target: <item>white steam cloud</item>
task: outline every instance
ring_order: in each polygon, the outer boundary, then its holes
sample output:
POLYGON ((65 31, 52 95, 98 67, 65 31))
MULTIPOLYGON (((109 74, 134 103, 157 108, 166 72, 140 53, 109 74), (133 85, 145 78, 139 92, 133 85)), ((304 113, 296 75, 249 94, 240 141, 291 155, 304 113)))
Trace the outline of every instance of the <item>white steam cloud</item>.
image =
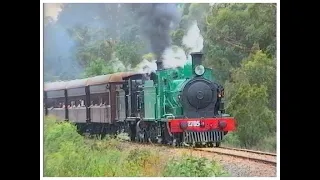
POLYGON ((166 49, 163 54, 162 56, 163 60, 163 65, 165 69, 170 68, 183 67, 186 62, 187 58, 184 50, 181 48, 177 46, 171 46, 171 47, 166 49))
POLYGON ((198 52, 202 50, 203 48, 203 43, 204 41, 202 35, 200 33, 200 29, 198 28, 197 21, 194 21, 192 25, 189 28, 186 34, 183 38, 183 44, 192 50, 190 51, 193 52, 198 52))
POLYGON ((157 68, 156 61, 156 60, 149 61, 145 59, 140 63, 138 64, 136 68, 139 73, 145 73, 150 74, 151 72, 155 72, 157 68))

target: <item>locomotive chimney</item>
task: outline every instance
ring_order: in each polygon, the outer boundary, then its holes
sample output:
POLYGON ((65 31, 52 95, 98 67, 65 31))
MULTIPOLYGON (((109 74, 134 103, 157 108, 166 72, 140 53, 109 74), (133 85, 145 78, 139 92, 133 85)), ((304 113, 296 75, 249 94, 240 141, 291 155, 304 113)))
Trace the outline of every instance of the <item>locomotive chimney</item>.
POLYGON ((199 65, 202 65, 202 61, 203 53, 201 52, 194 52, 190 54, 192 58, 192 70, 195 75, 202 75, 200 71, 200 74, 194 71, 196 71, 196 67, 199 65))
POLYGON ((158 57, 156 62, 157 66, 157 70, 162 70, 163 68, 163 62, 162 57, 158 57))
POLYGON ((192 58, 192 66, 194 67, 198 65, 201 65, 202 63, 202 59, 203 53, 201 52, 194 52, 190 54, 192 58))

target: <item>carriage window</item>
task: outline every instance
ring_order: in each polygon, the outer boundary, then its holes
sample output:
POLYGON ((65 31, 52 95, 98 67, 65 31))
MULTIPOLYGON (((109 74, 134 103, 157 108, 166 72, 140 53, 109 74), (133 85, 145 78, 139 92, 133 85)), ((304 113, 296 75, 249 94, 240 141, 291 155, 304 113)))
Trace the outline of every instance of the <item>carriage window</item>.
POLYGON ((47 107, 50 108, 63 108, 65 104, 64 98, 48 98, 47 101, 47 107))
POLYGON ((107 92, 105 93, 91 94, 90 97, 91 102, 90 105, 92 106, 96 106, 109 105, 109 92, 107 92))
POLYGON ((79 96, 75 97, 68 97, 68 107, 71 108, 81 107, 85 107, 86 103, 85 98, 87 97, 83 96, 79 96))
POLYGON ((62 108, 65 102, 64 91, 65 90, 59 90, 57 91, 48 91, 47 94, 47 107, 50 108, 62 108))

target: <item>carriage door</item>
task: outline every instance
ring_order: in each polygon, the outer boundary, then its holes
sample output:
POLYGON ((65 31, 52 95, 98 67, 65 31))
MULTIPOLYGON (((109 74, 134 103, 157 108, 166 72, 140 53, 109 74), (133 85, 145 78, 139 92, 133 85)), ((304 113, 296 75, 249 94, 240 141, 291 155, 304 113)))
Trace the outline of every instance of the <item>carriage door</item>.
POLYGON ((117 101, 116 99, 117 105, 117 117, 118 121, 124 121, 126 117, 125 100, 125 91, 121 90, 123 89, 118 89, 116 93, 117 93, 117 101))

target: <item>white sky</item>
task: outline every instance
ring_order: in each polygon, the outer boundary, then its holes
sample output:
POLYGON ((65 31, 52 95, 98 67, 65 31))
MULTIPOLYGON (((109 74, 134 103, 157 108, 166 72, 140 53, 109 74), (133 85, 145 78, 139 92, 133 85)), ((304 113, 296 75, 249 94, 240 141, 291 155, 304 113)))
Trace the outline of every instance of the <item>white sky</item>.
POLYGON ((55 20, 57 20, 57 17, 60 11, 61 11, 61 7, 60 7, 62 3, 47 3, 45 4, 44 5, 44 16, 49 16, 53 18, 55 20))

